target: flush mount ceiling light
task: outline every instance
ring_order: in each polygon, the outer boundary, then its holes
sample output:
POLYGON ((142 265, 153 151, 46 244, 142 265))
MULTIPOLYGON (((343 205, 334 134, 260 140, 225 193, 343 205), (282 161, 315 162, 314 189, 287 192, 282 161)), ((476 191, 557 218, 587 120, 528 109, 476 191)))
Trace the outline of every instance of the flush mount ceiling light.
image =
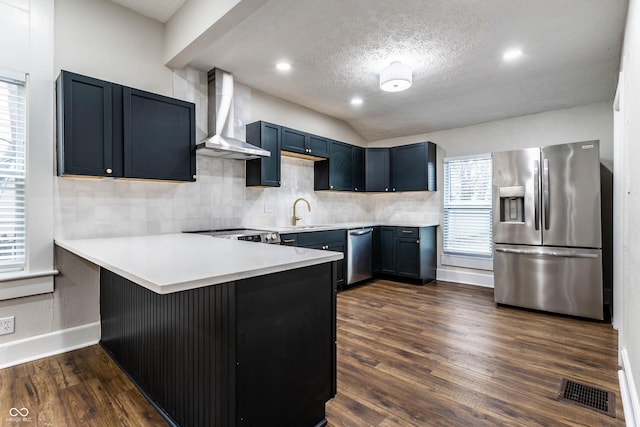
POLYGON ((408 89, 412 84, 412 69, 410 66, 403 64, 398 61, 396 61, 385 67, 380 72, 380 88, 385 91, 390 92, 396 92, 408 89))
POLYGON ((362 105, 363 103, 363 99, 358 97, 355 97, 351 99, 350 103, 353 105, 362 105))
POLYGON ((522 56, 522 51, 519 49, 512 49, 504 52, 503 57, 503 59, 507 61, 511 61, 516 59, 522 56))
POLYGON ((276 69, 278 69, 280 71, 289 71, 291 68, 291 64, 287 62, 281 61, 283 62, 278 62, 276 65, 276 69))

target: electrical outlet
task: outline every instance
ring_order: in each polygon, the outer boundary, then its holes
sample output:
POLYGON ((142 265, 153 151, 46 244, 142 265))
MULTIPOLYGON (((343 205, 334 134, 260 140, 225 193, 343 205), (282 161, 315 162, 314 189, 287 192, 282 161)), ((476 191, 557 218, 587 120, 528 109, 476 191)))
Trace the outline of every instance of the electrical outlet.
POLYGON ((12 317, 8 317, 0 319, 0 335, 4 335, 11 334, 15 332, 15 316, 10 316, 12 317))

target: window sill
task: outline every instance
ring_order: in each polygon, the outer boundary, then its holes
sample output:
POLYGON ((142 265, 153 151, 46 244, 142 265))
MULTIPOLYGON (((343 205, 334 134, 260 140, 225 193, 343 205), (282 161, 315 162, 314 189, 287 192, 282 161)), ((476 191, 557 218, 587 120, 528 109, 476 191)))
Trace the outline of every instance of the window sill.
POLYGON ((53 277, 59 273, 56 269, 47 271, 32 273, 17 272, 13 273, 8 273, 0 275, 0 300, 4 300, 29 296, 46 293, 50 293, 54 291, 54 284, 53 277))
POLYGON ((441 264, 444 265, 482 270, 493 271, 493 258, 486 258, 466 256, 447 254, 442 254, 441 259, 441 264))

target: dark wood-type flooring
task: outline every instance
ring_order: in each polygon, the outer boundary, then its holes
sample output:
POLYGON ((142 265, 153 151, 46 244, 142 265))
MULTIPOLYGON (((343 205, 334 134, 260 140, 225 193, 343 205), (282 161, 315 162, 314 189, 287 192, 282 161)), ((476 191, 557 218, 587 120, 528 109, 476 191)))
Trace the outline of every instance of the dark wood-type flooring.
MULTIPOLYGON (((394 426, 625 426, 617 380, 617 335, 610 325, 565 317, 495 306, 491 289, 442 282, 421 286, 379 280, 338 294, 338 396, 327 404, 329 427, 394 426), (554 400, 563 377, 616 392, 616 419, 576 405, 554 400)), ((0 370, 0 425, 74 426, 162 426, 167 424, 98 345, 0 370), (7 419, 11 407, 28 408, 30 423, 17 424, 7 419)))

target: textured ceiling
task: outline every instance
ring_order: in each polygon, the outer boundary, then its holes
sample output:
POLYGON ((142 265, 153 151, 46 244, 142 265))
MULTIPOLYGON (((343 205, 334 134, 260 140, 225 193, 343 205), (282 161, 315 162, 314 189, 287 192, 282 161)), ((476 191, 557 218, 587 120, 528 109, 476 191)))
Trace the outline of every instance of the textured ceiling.
POLYGON ((204 71, 217 67, 232 72, 238 81, 276 96, 344 120, 369 141, 421 133, 612 99, 614 95, 627 5, 625 0, 270 0, 267 4, 203 51, 190 65, 204 71), (404 92, 386 93, 378 88, 379 69, 396 59, 414 67, 412 88, 404 92), (517 61, 509 63, 502 60, 503 51, 515 47, 522 48, 523 56, 517 61), (291 61, 293 68, 286 75, 275 70, 274 63, 281 59, 291 61), (350 104, 352 96, 360 96, 365 103, 357 107, 350 104))

